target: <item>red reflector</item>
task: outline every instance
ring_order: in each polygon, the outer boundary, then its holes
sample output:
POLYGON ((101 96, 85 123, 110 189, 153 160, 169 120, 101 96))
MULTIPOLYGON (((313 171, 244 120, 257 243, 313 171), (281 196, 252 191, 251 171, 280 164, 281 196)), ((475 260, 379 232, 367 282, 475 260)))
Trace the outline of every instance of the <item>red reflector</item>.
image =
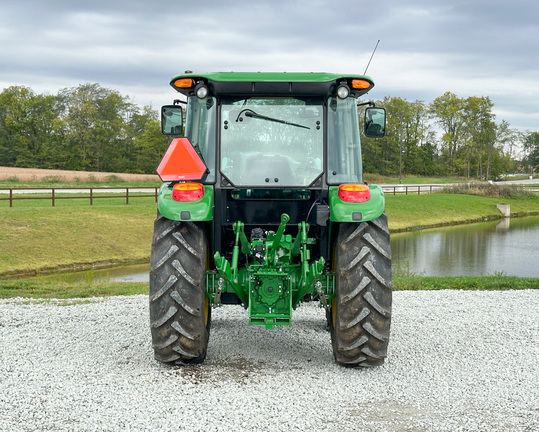
POLYGON ((339 186, 338 195, 341 200, 347 202, 359 203, 368 201, 370 198, 370 191, 368 186, 363 184, 344 184, 339 186))
POLYGON ((168 149, 158 167, 157 172, 163 181, 194 180, 200 180, 206 170, 206 166, 187 138, 175 138, 171 143, 168 149))
POLYGON ((196 183, 179 183, 173 186, 172 197, 174 200, 183 202, 200 200, 204 195, 204 188, 202 184, 196 183))

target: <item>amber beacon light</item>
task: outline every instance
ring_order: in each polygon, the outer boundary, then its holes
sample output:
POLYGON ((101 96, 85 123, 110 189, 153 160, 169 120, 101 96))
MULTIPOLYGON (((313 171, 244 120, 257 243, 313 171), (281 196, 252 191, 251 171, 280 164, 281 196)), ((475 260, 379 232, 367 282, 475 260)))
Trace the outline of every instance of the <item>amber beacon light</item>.
POLYGON ((178 88, 189 88, 193 86, 193 80, 190 78, 182 78, 174 81, 174 86, 178 88))

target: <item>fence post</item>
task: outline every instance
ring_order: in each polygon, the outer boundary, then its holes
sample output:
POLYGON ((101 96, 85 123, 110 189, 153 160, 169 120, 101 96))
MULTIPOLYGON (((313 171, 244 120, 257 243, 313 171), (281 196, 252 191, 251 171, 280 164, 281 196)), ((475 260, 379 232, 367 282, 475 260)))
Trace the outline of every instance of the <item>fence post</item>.
POLYGON ((129 204, 129 189, 130 188, 126 187, 126 205, 129 204))
POLYGON ((10 188, 10 207, 13 207, 13 190, 14 189, 10 188))
POLYGON ((54 208, 55 204, 55 190, 54 188, 50 189, 52 190, 52 205, 54 208))
POLYGON ((155 187, 155 202, 159 201, 158 200, 158 189, 159 188, 155 187))
POLYGON ((93 205, 93 188, 90 188, 90 205, 93 205))

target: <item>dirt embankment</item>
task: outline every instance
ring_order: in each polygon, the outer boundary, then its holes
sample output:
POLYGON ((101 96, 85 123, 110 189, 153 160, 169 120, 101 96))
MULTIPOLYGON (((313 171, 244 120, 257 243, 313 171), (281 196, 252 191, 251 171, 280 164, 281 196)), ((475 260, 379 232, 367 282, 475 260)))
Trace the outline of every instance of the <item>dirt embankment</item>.
POLYGON ((0 167, 0 181, 6 181, 6 180, 26 182, 65 182, 69 183, 84 182, 128 181, 154 181, 159 182, 159 177, 156 175, 101 172, 74 171, 64 170, 40 169, 26 168, 0 167))

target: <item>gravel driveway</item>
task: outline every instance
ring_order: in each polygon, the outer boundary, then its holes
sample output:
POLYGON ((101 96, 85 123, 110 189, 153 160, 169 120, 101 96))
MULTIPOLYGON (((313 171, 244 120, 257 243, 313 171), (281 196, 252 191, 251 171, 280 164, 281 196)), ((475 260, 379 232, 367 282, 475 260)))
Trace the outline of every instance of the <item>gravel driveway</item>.
POLYGON ((383 367, 367 370, 347 369, 334 364, 324 314, 315 304, 303 304, 295 313, 292 327, 282 327, 271 330, 247 325, 246 312, 240 307, 225 307, 215 310, 207 361, 203 365, 191 367, 165 367, 152 359, 146 296, 115 297, 68 305, 63 302, 25 302, 20 299, 0 300, 0 431, 170 431, 466 431, 539 431, 539 290, 524 291, 476 292, 451 291, 394 293, 392 333, 388 360, 383 367))

